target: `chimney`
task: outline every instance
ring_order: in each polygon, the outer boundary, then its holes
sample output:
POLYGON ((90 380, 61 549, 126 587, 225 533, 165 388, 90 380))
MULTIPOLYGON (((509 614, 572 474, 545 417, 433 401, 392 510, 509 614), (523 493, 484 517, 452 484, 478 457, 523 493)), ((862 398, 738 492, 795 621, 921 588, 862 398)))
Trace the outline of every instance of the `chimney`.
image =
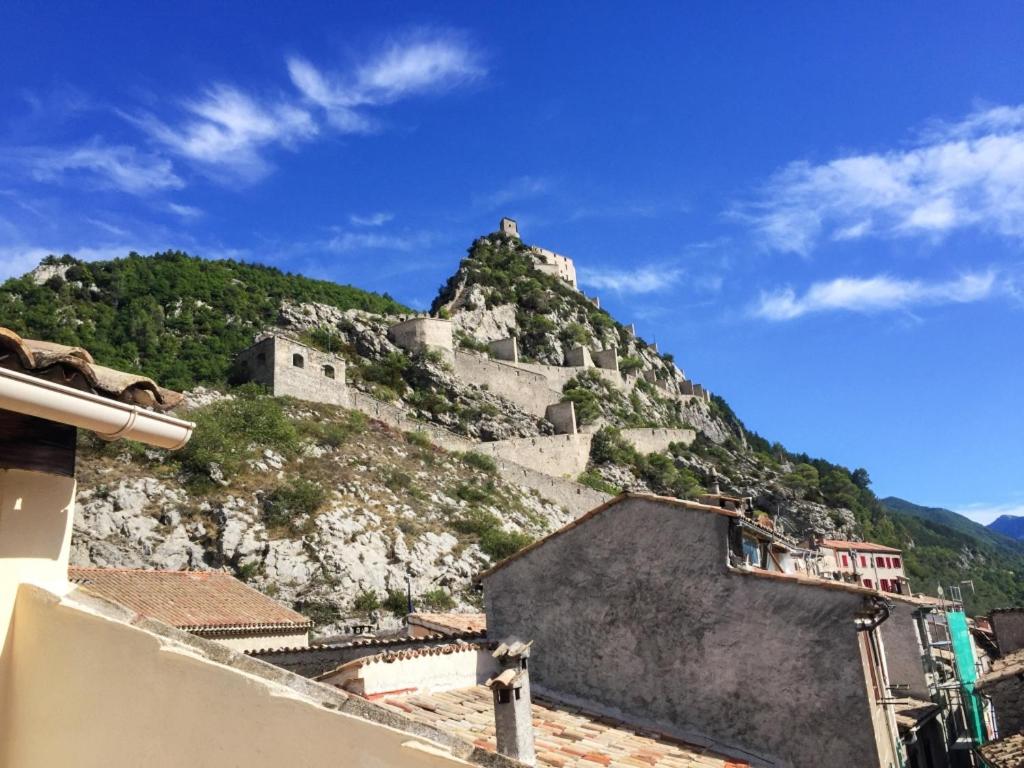
POLYGON ((501 754, 530 766, 536 765, 528 664, 531 643, 512 641, 508 643, 501 643, 493 653, 502 668, 501 672, 486 682, 492 691, 495 717, 497 751, 501 754))

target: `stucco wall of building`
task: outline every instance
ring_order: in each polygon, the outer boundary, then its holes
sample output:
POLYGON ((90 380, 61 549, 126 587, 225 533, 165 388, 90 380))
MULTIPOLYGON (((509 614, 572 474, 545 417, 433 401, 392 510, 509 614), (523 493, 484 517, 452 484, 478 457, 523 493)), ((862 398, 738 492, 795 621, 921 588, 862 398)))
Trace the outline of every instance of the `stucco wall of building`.
POLYGON ((999 649, 1000 654, 1005 656, 1024 647, 1024 609, 1004 609, 991 612, 990 619, 999 649))
POLYGON ((139 766, 150 768, 223 765, 274 768, 283 765, 308 766, 360 765, 381 767, 467 765, 442 745, 419 739, 409 732, 321 706, 284 684, 213 661, 187 646, 66 601, 42 590, 21 588, 14 621, 15 671, 8 682, 8 704, 0 713, 0 765, 24 768, 139 766))
POLYGON ((853 765, 864 767, 880 765, 853 614, 863 599, 859 594, 735 573, 726 568, 728 519, 713 513, 689 510, 632 498, 618 504, 517 558, 483 579, 489 635, 533 639, 531 678, 536 687, 617 709, 632 718, 655 723, 684 738, 710 738, 720 744, 738 746, 787 766, 853 765))
POLYGON ((909 686, 900 690, 899 696, 905 693, 922 700, 929 700, 930 696, 922 658, 923 651, 914 614, 916 609, 913 605, 893 600, 890 618, 882 624, 880 629, 883 640, 890 681, 893 686, 909 686))
POLYGON ((308 632, 295 632, 289 633, 279 632, 277 633, 257 633, 227 636, 201 635, 207 638, 239 652, 305 647, 309 641, 308 632))
POLYGON ((999 732, 1003 736, 1024 731, 1024 683, 1016 674, 987 683, 982 688, 984 695, 990 698, 995 711, 996 720, 999 732))
POLYGON ((521 438, 477 444, 474 448, 476 452, 509 461, 532 470, 556 477, 574 479, 586 469, 592 440, 592 434, 571 434, 521 438))
POLYGON ((372 700, 387 694, 441 691, 472 687, 483 683, 501 669, 490 652, 468 646, 455 652, 413 655, 400 661, 368 660, 360 666, 342 670, 322 678, 321 682, 358 693, 372 700))
POLYGON ((689 447, 695 439, 697 433, 691 429, 649 428, 632 428, 619 431, 622 437, 641 453, 661 452, 668 449, 669 445, 673 443, 681 443, 689 447))

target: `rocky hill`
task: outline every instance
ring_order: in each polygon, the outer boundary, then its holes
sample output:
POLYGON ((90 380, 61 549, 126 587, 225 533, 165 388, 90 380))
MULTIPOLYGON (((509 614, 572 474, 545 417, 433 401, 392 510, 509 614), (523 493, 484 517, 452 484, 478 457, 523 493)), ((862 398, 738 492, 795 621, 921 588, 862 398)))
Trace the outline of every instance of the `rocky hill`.
MULTIPOLYGON (((485 449, 499 441, 548 437, 559 431, 554 423, 514 398, 459 375, 459 366, 432 349, 411 351, 394 344, 388 330, 411 312, 387 297, 235 262, 207 262, 176 253, 84 264, 67 257, 48 260, 33 273, 0 286, 0 322, 26 335, 87 346, 101 362, 145 373, 190 393, 190 414, 200 425, 188 448, 175 456, 83 440, 74 559, 79 564, 227 568, 321 621, 323 631, 404 610, 407 575, 416 604, 436 608, 474 603, 470 574, 572 518, 571 512, 501 474, 485 449), (401 415, 402 431, 391 429, 354 411, 268 397, 250 385, 238 388, 234 357, 268 326, 346 359, 349 388, 401 415)), ((553 370, 584 348, 595 356, 614 348, 615 377, 595 368, 560 369, 555 400, 572 402, 590 453, 575 480, 597 494, 639 489, 693 499, 716 481, 723 491, 754 498, 757 508, 787 533, 870 539, 902 547, 914 588, 932 593, 937 585, 973 578, 978 591, 970 610, 1017 602, 1024 597, 1015 557, 942 525, 889 511, 871 493, 869 473, 795 453, 748 430, 720 396, 704 396, 671 355, 660 352, 556 275, 540 271, 538 253, 512 235, 493 233, 476 239, 430 308, 434 317, 450 319, 459 359, 488 360, 489 342, 514 338, 524 367, 553 370), (640 427, 691 428, 696 436, 648 454, 626 435, 640 427)))
POLYGON ((1002 515, 987 526, 990 530, 1001 535, 1017 540, 1024 540, 1024 517, 1011 515, 1002 515))

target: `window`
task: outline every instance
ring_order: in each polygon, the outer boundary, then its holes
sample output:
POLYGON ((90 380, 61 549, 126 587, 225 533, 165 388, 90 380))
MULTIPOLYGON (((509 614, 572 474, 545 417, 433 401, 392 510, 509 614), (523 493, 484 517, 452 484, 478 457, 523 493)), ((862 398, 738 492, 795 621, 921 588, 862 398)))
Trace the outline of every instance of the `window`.
POLYGON ((506 688, 502 688, 498 690, 498 703, 502 704, 506 704, 511 702, 511 691, 506 688))
POLYGON ((899 557, 895 557, 891 559, 893 564, 892 567, 895 568, 901 568, 901 560, 899 557))
POLYGON ((849 567, 849 560, 848 556, 844 554, 843 556, 842 554, 842 565, 844 568, 849 567))
POLYGON ((860 558, 860 563, 861 567, 867 567, 867 560, 866 556, 861 555, 860 558))
POLYGON ((292 355, 292 363, 294 367, 304 368, 304 360, 302 355, 297 353, 292 355))
POLYGON ((323 365, 323 375, 328 378, 335 379, 335 370, 333 366, 329 365, 323 365))
POLYGON ((863 581, 863 585, 868 588, 872 588, 873 584, 871 579, 864 579, 863 581))
POLYGON ((880 579, 880 590, 887 592, 891 591, 889 581, 886 579, 880 579))
POLYGON ((744 536, 742 539, 742 546, 744 558, 751 566, 761 567, 761 556, 759 542, 752 537, 744 536))

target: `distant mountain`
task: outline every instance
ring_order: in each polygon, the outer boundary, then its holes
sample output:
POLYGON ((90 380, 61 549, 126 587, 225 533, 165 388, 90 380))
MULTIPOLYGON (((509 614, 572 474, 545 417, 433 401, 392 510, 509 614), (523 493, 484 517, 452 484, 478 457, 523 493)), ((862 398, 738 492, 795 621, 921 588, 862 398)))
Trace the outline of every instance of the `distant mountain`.
POLYGON ((983 542, 989 543, 1018 552, 1024 552, 1024 543, 1018 540, 1024 539, 1024 517, 1003 516, 987 527, 951 510, 943 508, 921 506, 897 497, 885 497, 880 502, 889 510, 939 524, 983 542), (1004 521, 1007 529, 999 525, 1004 521))
POLYGON ((988 525, 988 529, 1002 535, 1019 541, 1024 539, 1024 516, 1003 515, 988 525))

